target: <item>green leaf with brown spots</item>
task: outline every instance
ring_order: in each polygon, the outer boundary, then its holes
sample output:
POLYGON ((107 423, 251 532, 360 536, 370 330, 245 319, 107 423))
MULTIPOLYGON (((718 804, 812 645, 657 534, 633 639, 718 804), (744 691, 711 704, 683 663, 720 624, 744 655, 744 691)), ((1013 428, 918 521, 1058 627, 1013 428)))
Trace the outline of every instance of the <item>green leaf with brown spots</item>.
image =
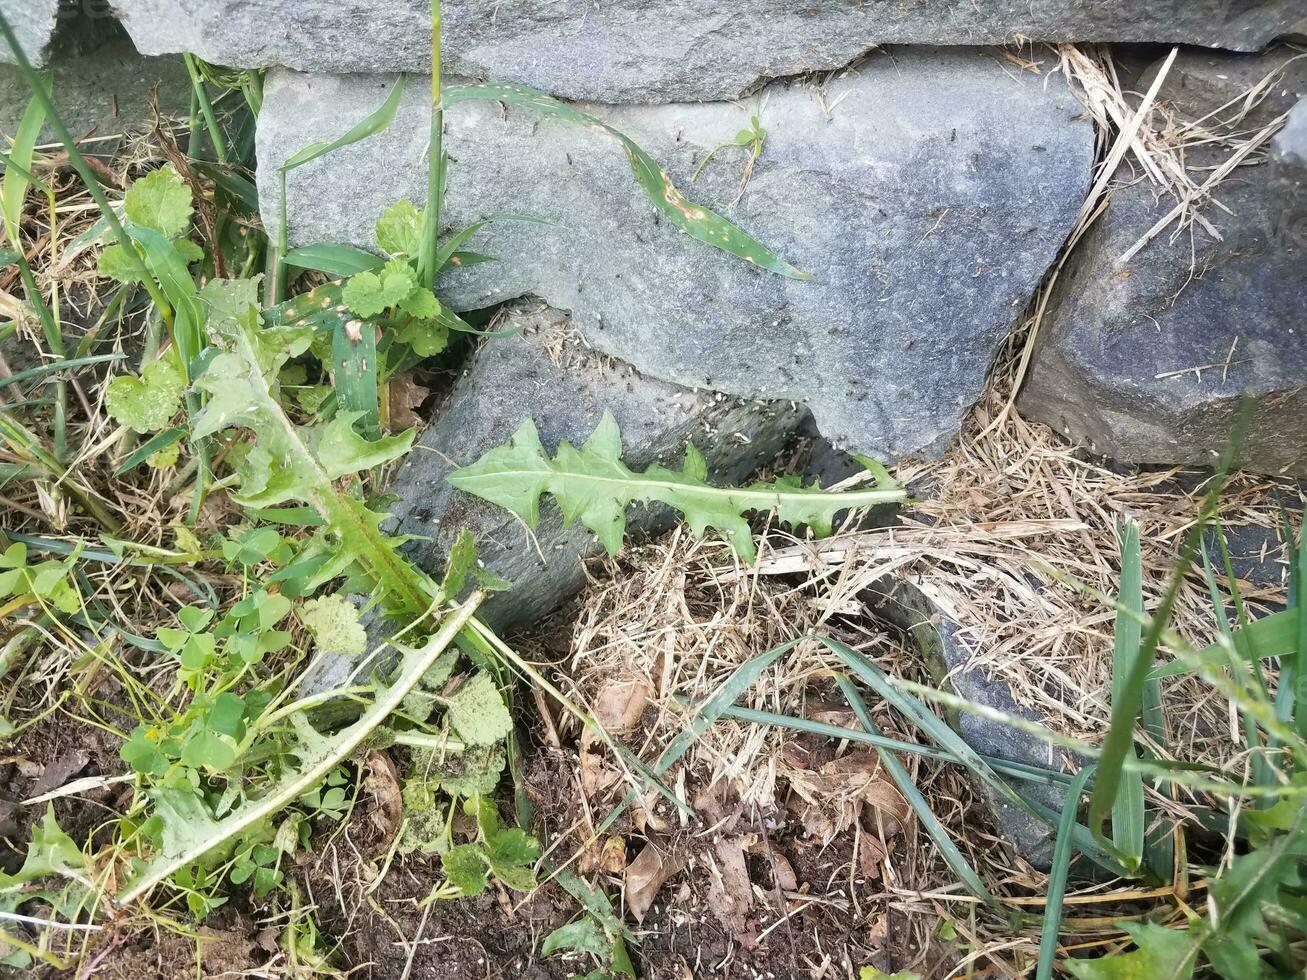
POLYGON ((618 141, 627 155, 634 177, 656 208, 674 225, 691 236, 768 271, 790 278, 804 280, 812 277, 790 264, 726 218, 685 198, 654 159, 627 136, 604 122, 544 93, 526 86, 509 84, 470 84, 449 86, 443 94, 446 107, 465 101, 488 100, 531 109, 558 120, 590 128, 598 128, 618 141))

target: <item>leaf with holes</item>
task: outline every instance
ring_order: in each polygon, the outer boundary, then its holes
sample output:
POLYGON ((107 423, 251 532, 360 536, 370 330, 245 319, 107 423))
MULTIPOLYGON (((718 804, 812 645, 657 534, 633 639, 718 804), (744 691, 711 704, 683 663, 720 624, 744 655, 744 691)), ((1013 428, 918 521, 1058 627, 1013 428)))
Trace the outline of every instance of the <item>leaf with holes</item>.
POLYGON ((127 220, 138 226, 152 229, 169 238, 178 238, 188 230, 193 212, 193 202, 191 190, 171 165, 166 165, 136 180, 124 195, 124 212, 127 220))
POLYGON ((491 675, 483 671, 478 671, 464 682, 453 695, 446 700, 448 721, 463 740, 472 745, 490 745, 509 735, 512 730, 512 719, 491 675))
POLYGON ((360 622, 357 608, 342 596, 326 596, 310 600, 301 607, 300 618, 313 637, 319 651, 351 655, 361 655, 366 650, 366 633, 360 622))
POLYGON ((105 402, 110 415, 118 422, 142 434, 165 428, 181 406, 181 399, 185 386, 185 379, 175 354, 171 352, 161 358, 146 365, 140 378, 127 375, 119 376, 111 380, 106 391, 105 402))

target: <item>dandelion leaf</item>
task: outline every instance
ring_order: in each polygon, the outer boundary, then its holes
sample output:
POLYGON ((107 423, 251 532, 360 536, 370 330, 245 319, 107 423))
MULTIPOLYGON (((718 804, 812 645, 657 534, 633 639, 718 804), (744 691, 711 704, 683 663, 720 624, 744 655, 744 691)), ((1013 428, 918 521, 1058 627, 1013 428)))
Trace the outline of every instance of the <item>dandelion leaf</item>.
POLYGON ((694 534, 703 534, 709 527, 721 533, 743 559, 753 562, 755 551, 750 529, 743 516, 748 511, 773 510, 788 524, 808 524, 818 536, 829 534, 834 515, 842 510, 903 500, 904 492, 894 487, 833 493, 816 486, 804 487, 792 477, 742 488, 721 488, 708 485, 705 458, 690 444, 684 462, 680 471, 656 465, 639 474, 621 461, 621 438, 615 421, 606 412, 598 427, 579 450, 564 440, 552 460, 544 450, 533 421, 525 421, 508 444, 491 450, 474 463, 447 477, 454 486, 510 510, 532 528, 538 526, 541 495, 548 493, 555 499, 567 525, 578 521, 593 531, 611 555, 620 550, 626 522, 625 507, 636 502, 660 502, 681 511, 694 534))

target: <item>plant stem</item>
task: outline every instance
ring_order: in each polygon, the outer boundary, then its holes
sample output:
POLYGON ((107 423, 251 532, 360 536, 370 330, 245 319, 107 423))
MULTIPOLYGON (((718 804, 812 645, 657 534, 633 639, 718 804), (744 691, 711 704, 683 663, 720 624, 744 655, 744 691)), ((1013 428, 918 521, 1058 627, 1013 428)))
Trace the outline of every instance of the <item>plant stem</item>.
POLYGON ((441 17, 440 0, 431 0, 432 50, 432 90, 427 198, 418 266, 419 281, 428 286, 432 286, 437 271, 434 267, 443 192, 443 100, 441 84, 441 17))
POLYGON ((56 110, 48 93, 17 40, 7 18, 0 12, 0 33, 10 47, 17 65, 37 101, 42 105, 48 123, 68 153, 69 159, 115 236, 115 241, 121 244, 132 271, 142 282, 171 329, 172 312, 145 264, 82 155, 73 137, 56 110))
POLYGON ((225 142, 215 116, 212 105, 204 85, 204 81, 192 55, 184 52, 183 56, 191 81, 192 89, 206 124, 218 162, 227 163, 227 152, 225 142))

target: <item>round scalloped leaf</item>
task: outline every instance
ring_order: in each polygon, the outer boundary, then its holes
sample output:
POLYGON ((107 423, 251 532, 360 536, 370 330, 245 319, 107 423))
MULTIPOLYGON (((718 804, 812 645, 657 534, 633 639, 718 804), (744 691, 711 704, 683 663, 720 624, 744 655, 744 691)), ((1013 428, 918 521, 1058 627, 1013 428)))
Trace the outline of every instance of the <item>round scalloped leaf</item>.
POLYGON ((320 651, 351 655, 359 655, 365 652, 367 639, 365 630, 359 621, 359 613, 352 603, 340 596, 328 596, 307 601, 300 609, 300 619, 312 635, 320 651))

